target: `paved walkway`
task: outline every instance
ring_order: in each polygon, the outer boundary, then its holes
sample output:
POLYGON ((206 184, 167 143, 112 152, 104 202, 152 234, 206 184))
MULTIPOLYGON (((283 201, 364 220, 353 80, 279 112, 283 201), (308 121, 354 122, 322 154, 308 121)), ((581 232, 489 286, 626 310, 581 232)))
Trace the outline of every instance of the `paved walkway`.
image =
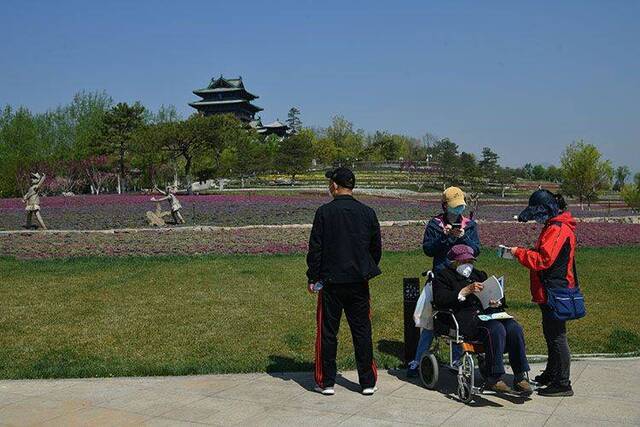
MULTIPOLYGON (((475 404, 468 406, 455 400, 455 378, 447 372, 441 379, 439 391, 429 391, 406 380, 400 371, 379 372, 379 393, 371 397, 360 396, 355 372, 346 372, 339 378, 335 396, 323 396, 310 391, 313 381, 310 373, 222 375, 94 379, 0 381, 0 425, 143 425, 170 426, 211 424, 226 425, 373 425, 470 425, 487 424, 510 425, 640 425, 640 359, 603 361, 578 361, 573 363, 572 376, 576 396, 569 398, 545 398, 534 395, 530 399, 502 398, 492 395, 483 395, 475 404)), ((538 363, 531 368, 536 372, 542 367, 538 363)))

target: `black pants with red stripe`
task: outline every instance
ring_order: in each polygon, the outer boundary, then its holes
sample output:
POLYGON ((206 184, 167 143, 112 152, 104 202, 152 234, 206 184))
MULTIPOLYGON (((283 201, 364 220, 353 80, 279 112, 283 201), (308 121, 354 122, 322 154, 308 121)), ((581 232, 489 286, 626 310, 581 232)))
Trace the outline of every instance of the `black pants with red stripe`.
POLYGON ((351 331, 360 385, 364 388, 373 387, 377 380, 377 370, 373 355, 373 350, 370 311, 370 297, 368 283, 352 283, 350 284, 326 284, 318 296, 316 349, 315 364, 315 381, 321 387, 333 387, 335 382, 336 370, 337 336, 343 309, 351 331))

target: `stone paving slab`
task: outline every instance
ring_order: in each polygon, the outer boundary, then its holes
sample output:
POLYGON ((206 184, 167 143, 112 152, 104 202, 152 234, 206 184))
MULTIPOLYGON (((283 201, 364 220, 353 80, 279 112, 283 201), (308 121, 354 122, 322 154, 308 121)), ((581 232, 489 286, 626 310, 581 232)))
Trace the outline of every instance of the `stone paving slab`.
MULTIPOLYGON (((640 358, 617 360, 581 360, 572 363, 572 379, 576 396, 569 398, 546 398, 535 395, 528 398, 522 398, 484 394, 470 405, 461 404, 455 396, 455 376, 443 368, 437 391, 426 390, 414 381, 407 380, 403 371, 380 371, 378 380, 379 392, 372 396, 360 395, 356 372, 344 372, 337 377, 336 396, 323 396, 313 392, 312 373, 273 373, 163 377, 52 380, 0 380, 0 425, 18 425, 69 426, 77 425, 114 426, 137 425, 163 426, 242 425, 333 425, 356 426, 425 425, 470 425, 487 424, 540 426, 597 425, 640 425, 640 386, 634 375, 640 371, 640 358)), ((532 375, 543 369, 541 364, 532 364, 532 375)))

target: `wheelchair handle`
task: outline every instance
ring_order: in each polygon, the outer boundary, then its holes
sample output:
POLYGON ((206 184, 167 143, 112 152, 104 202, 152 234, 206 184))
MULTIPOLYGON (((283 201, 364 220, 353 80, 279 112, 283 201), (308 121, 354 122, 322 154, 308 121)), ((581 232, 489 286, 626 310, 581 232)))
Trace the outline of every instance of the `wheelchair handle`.
POLYGON ((433 279, 434 275, 432 271, 430 270, 426 270, 421 273, 422 277, 429 277, 430 280, 433 279))

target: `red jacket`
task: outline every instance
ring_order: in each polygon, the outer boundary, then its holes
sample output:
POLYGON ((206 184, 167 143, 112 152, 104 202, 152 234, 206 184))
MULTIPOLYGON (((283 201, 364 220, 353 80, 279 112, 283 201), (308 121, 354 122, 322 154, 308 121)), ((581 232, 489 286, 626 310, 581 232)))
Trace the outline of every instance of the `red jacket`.
POLYGON ((547 221, 541 233, 537 243, 535 249, 518 248, 515 253, 515 257, 521 264, 530 269, 530 285, 533 303, 543 304, 547 302, 545 289, 555 287, 573 288, 578 280, 575 276, 574 264, 576 244, 575 230, 576 223, 570 212, 566 211, 547 221))

